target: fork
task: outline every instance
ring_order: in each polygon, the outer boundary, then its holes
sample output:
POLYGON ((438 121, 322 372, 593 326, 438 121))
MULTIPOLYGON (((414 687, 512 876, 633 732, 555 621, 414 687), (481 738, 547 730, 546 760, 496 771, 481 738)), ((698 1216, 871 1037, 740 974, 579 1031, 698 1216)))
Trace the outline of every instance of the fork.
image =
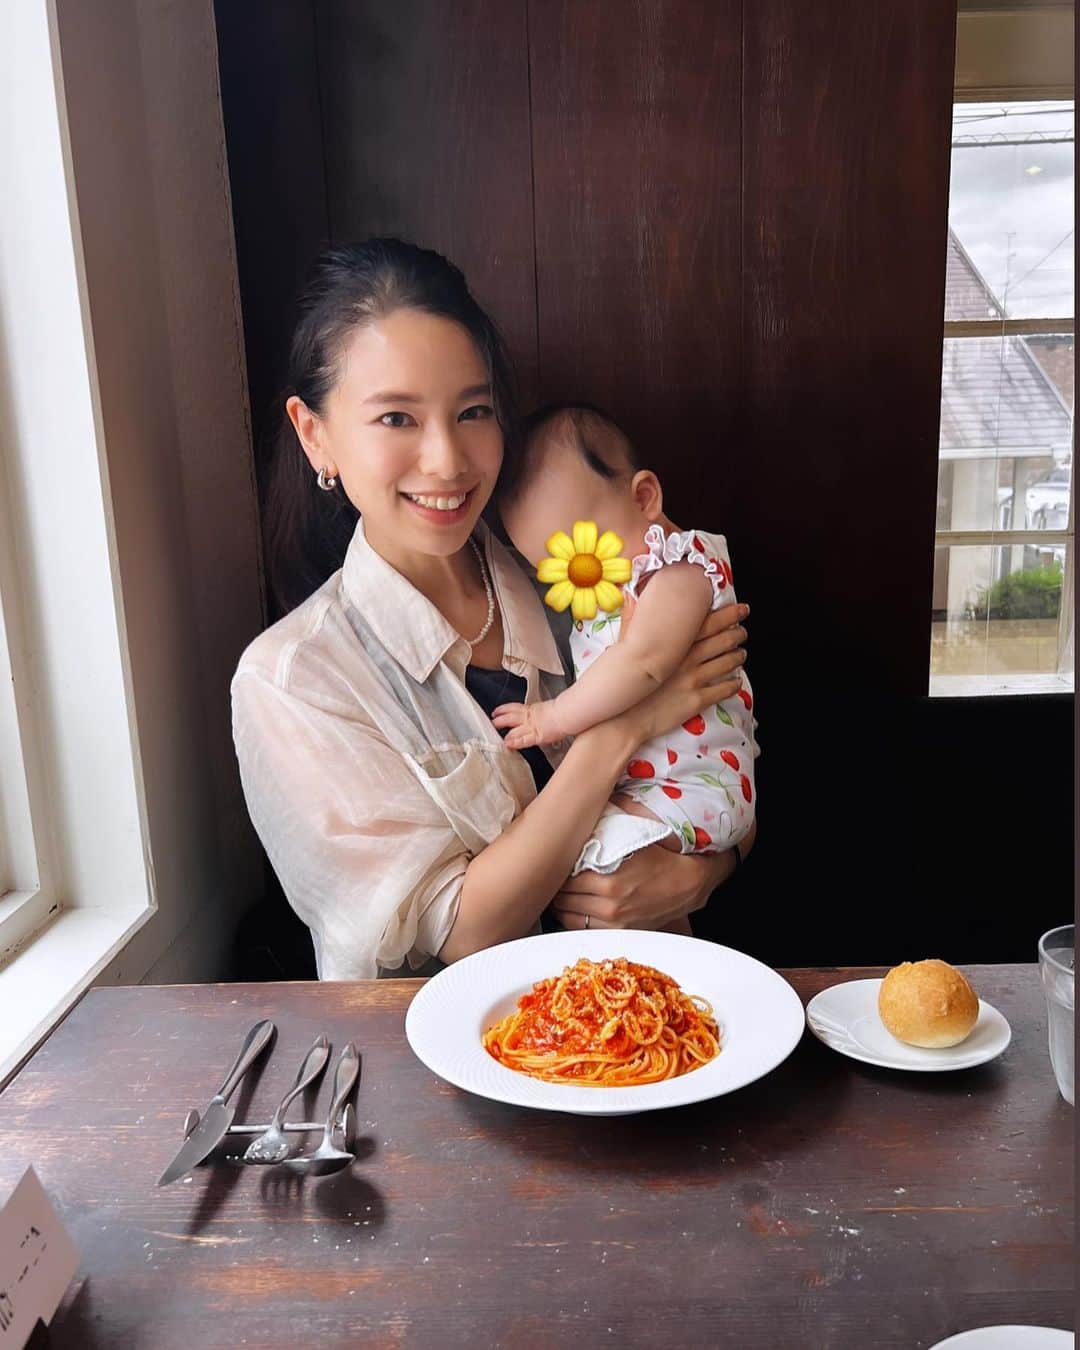
POLYGON ((342 1170, 356 1160, 354 1153, 337 1147, 334 1141, 335 1126, 342 1109, 346 1109, 344 1142, 349 1143, 352 1130, 351 1118, 345 1105, 357 1081, 360 1071, 360 1057, 353 1042, 348 1042, 342 1050, 336 1069, 333 1090, 333 1099, 329 1108, 321 1142, 313 1154, 287 1159, 284 1165, 299 1174, 322 1176, 342 1170))
POLYGON ((299 1070, 294 1084, 281 1100, 269 1126, 250 1143, 243 1156, 243 1162, 253 1164, 273 1164, 282 1161, 288 1154, 289 1144, 282 1126, 285 1113, 292 1101, 322 1073, 329 1057, 329 1044, 326 1035, 320 1035, 310 1048, 299 1070))

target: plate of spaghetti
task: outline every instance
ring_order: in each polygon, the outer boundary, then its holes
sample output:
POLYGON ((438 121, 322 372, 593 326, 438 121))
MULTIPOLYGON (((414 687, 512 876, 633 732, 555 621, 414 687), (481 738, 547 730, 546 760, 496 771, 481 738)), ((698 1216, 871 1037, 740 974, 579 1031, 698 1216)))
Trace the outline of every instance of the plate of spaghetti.
POLYGON ((469 1092, 516 1105, 581 1114, 618 1115, 687 1104, 729 1093, 763 1076, 783 1061, 799 1041, 805 1024, 801 1002, 789 984, 769 967, 734 949, 679 935, 632 930, 551 933, 510 942, 475 954, 443 970, 420 989, 406 1015, 406 1035, 416 1055, 440 1077, 469 1092))

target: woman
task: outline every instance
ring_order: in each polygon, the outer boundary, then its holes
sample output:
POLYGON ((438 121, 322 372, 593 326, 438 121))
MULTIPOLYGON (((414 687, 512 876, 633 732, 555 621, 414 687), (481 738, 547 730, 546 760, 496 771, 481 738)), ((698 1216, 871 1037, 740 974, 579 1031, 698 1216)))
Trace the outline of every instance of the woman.
POLYGON ((321 979, 363 978, 448 960, 533 931, 549 903, 565 927, 654 927, 699 908, 738 862, 730 853, 705 858, 647 849, 610 876, 567 877, 633 748, 734 693, 746 610, 713 613, 681 670, 645 702, 545 755, 507 750, 489 719, 496 703, 549 697, 562 686, 563 665, 532 583, 481 521, 515 428, 508 364, 495 327, 473 299, 460 272, 439 255, 392 240, 373 240, 323 255, 304 298, 290 353, 289 392, 270 513, 271 571, 280 597, 310 551, 346 547, 341 568, 252 643, 242 657, 232 685, 234 737, 250 815, 292 906, 311 930, 321 979))

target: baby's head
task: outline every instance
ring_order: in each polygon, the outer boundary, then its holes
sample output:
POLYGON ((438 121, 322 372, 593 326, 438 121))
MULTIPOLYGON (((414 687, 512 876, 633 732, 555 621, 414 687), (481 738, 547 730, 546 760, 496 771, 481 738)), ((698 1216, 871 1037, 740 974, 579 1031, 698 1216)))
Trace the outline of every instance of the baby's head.
POLYGON ((661 488, 654 472, 640 467, 633 443, 610 416, 589 404, 549 404, 530 415, 524 423, 522 453, 518 471, 499 493, 499 513, 514 547, 533 564, 545 556, 547 539, 558 530, 569 532, 575 520, 593 520, 601 531, 612 530, 622 538, 626 557, 643 551, 643 534, 650 524, 664 520, 661 488))

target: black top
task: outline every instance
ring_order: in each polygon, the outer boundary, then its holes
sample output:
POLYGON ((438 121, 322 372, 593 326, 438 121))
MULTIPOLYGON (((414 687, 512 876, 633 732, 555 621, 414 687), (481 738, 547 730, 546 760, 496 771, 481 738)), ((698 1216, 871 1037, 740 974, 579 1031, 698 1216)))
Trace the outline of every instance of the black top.
MULTIPOLYGON (((503 669, 493 670, 470 665, 466 667, 465 680, 467 690, 490 717, 496 707, 504 703, 524 703, 526 694, 526 679, 503 669)), ((540 747, 531 747, 518 753, 522 754, 529 766, 538 792, 543 788, 553 774, 553 769, 540 747)))

